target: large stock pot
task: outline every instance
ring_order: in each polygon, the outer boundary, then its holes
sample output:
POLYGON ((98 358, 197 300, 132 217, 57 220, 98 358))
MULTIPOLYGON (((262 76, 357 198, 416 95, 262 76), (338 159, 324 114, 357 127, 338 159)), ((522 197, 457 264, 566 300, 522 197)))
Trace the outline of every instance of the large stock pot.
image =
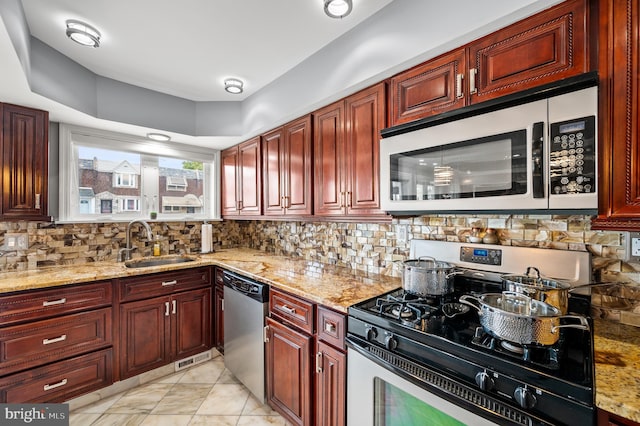
POLYGON ((418 259, 407 260, 403 262, 402 286, 405 291, 418 296, 440 296, 452 293, 454 288, 453 276, 459 273, 455 271, 455 266, 449 263, 435 260, 434 258, 425 256, 418 259))

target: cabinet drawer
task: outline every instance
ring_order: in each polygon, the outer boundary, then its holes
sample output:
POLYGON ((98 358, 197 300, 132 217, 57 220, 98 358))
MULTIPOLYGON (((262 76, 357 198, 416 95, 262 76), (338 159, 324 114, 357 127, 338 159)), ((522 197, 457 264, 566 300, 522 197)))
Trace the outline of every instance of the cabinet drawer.
POLYGON ((60 403, 75 397, 113 384, 112 369, 112 349, 106 349, 97 352, 77 357, 21 373, 16 374, 0 379, 0 403, 60 403))
POLYGON ((318 307, 317 334, 319 339, 341 350, 345 350, 346 319, 344 315, 320 306, 318 307))
POLYGON ((0 329, 0 375, 6 374, 51 362, 82 353, 106 347, 112 344, 112 308, 105 308, 97 310, 8 327, 0 329))
POLYGON ((112 281, 101 281, 96 283, 68 286, 52 289, 31 291, 0 297, 0 324, 8 325, 27 320, 36 320, 55 315, 70 313, 112 304, 112 281))
POLYGON ((314 334, 314 307, 313 303, 297 297, 279 291, 272 288, 270 290, 270 311, 272 316, 275 316, 311 334, 314 334))
POLYGON ((210 268, 209 267, 198 268, 165 272, 161 273, 124 278, 120 280, 120 301, 124 302, 148 298, 156 296, 170 294, 174 292, 211 285, 210 268))

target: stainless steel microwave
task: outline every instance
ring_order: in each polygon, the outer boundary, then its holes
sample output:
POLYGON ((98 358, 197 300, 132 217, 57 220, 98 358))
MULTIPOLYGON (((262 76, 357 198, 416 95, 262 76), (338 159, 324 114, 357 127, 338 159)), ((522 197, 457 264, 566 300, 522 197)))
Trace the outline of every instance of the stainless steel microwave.
POLYGON ((381 176, 381 199, 383 210, 393 213, 412 213, 442 211, 520 211, 543 210, 597 210, 597 86, 568 93, 384 138, 380 142, 381 176))

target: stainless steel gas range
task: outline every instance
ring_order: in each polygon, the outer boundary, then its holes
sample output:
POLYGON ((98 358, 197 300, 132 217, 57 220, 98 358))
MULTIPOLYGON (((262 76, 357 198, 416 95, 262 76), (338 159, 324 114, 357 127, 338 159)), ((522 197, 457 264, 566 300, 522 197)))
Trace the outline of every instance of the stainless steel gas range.
MULTIPOLYGON (((576 285, 591 282, 590 257, 589 253, 529 248, 414 240, 411 247, 411 258, 429 256, 454 264, 462 273, 455 276, 454 292, 443 296, 421 297, 396 290, 350 307, 347 326, 348 366, 347 399, 348 425, 528 425, 595 425, 592 333, 589 329, 559 328, 560 337, 554 345, 522 345, 501 341, 486 333, 475 310, 447 316, 441 307, 456 300, 463 294, 478 295, 503 291, 501 275, 505 273, 524 273, 528 266, 536 266, 543 275, 576 285)), ((589 310, 589 300, 577 295, 570 297, 570 312, 586 316, 589 310)))

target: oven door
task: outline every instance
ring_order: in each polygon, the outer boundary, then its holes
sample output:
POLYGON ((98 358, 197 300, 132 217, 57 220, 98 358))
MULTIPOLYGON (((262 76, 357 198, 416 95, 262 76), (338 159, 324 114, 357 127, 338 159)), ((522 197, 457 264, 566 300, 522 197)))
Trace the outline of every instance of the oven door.
POLYGON ((403 212, 477 210, 503 210, 507 209, 534 210, 548 208, 547 167, 544 147, 546 143, 547 125, 547 99, 534 102, 405 133, 383 139, 380 143, 381 173, 381 198, 383 210, 390 212, 403 212))
POLYGON ((432 425, 453 426, 464 425, 475 426, 496 424, 440 397, 414 384, 376 363, 350 345, 348 349, 347 390, 347 425, 403 426, 414 425, 432 425))

